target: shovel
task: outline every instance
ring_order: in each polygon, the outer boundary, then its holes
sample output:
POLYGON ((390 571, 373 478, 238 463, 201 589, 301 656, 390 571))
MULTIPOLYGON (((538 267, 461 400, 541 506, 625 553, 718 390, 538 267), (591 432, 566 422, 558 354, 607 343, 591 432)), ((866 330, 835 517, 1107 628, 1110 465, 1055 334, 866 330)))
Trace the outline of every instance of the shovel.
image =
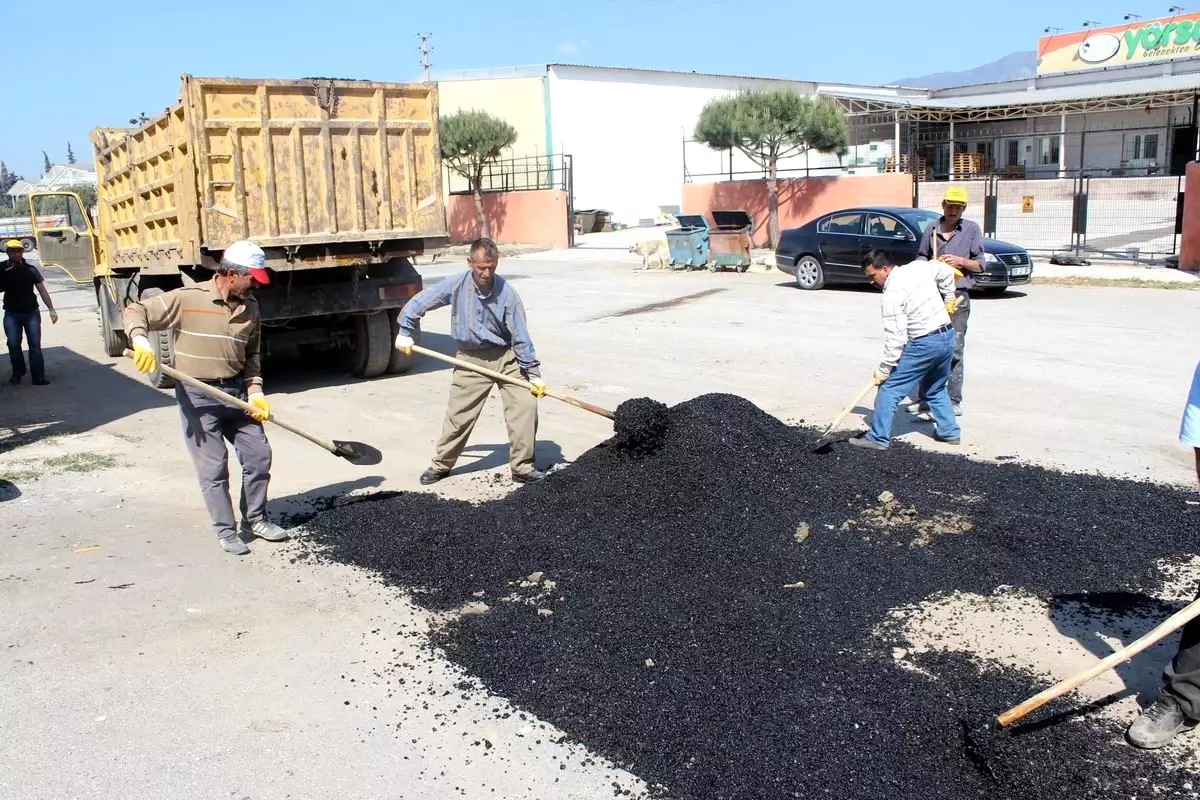
MULTIPOLYGON (((532 392, 533 386, 529 382, 456 358, 414 344, 411 349, 415 352, 499 381, 522 387, 532 392)), ((615 414, 611 411, 571 396, 553 391, 547 388, 544 393, 548 396, 611 420, 615 419, 615 414)))
POLYGON ((868 394, 877 386, 873 379, 848 405, 843 408, 830 424, 816 444, 812 449, 814 452, 823 451, 832 442, 831 435, 837 427, 856 406, 865 399, 868 394))
MULTIPOLYGON (((372 466, 381 462, 382 456, 379 450, 367 444, 351 441, 328 441, 291 424, 279 419, 272 412, 267 416, 267 420, 315 444, 336 456, 344 459, 357 466, 372 466)), ((159 369, 166 375, 227 404, 251 414, 260 414, 261 410, 231 395, 159 362, 159 369)), ((125 350, 123 355, 132 358, 134 353, 130 350, 125 350)))

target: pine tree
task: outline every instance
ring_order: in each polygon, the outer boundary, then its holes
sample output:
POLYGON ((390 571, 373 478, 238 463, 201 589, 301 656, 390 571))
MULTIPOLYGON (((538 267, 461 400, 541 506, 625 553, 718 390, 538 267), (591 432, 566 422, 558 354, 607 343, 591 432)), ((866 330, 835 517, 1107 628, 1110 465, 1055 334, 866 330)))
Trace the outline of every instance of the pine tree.
POLYGON ((73 152, 72 145, 68 141, 67 150, 67 164, 76 164, 77 160, 73 152))
POLYGON ((442 117, 440 121, 441 152, 444 161, 450 169, 466 178, 475 200, 476 214, 481 236, 491 238, 490 226, 485 214, 481 191, 483 174, 488 164, 498 160, 503 150, 512 146, 518 135, 516 129, 508 123, 484 111, 468 110, 442 117))
POLYGON ((44 169, 43 176, 47 175, 50 171, 52 167, 51 162, 46 152, 42 150, 44 162, 44 169))

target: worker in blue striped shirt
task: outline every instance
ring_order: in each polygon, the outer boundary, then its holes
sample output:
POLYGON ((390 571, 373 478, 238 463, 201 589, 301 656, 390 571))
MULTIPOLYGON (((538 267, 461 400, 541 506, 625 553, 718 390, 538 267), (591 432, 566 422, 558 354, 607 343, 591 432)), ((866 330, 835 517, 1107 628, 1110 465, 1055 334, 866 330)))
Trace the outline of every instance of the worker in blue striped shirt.
MULTIPOLYGON (((400 312, 396 348, 410 355, 417 323, 428 311, 451 305, 451 335, 458 345, 458 358, 503 374, 524 379, 533 386, 532 392, 514 384, 498 383, 510 442, 510 470, 515 483, 542 481, 546 474, 535 467, 534 454, 537 423, 537 399, 544 395, 545 388, 536 354, 528 331, 524 307, 515 289, 496 273, 500 252, 492 240, 484 238, 471 243, 467 271, 448 277, 412 298, 400 312)), ((447 477, 464 448, 495 380, 457 366, 454 371, 445 421, 431 466, 419 477, 421 485, 430 485, 447 477)))

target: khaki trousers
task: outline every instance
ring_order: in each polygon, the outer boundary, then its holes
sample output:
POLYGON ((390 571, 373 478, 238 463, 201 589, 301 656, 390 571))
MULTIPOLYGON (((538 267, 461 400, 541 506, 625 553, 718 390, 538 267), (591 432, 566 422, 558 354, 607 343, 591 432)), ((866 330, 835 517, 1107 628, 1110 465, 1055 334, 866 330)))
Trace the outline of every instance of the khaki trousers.
MULTIPOLYGON (((492 387, 497 381, 462 368, 455 367, 445 420, 431 467, 437 472, 447 472, 451 470, 465 447, 492 387)), ((510 444, 510 466, 513 474, 524 475, 533 470, 538 408, 536 399, 528 389, 505 383, 498 383, 510 444)), ((524 379, 514 354, 509 348, 496 347, 470 351, 458 351, 458 358, 515 378, 524 379)))

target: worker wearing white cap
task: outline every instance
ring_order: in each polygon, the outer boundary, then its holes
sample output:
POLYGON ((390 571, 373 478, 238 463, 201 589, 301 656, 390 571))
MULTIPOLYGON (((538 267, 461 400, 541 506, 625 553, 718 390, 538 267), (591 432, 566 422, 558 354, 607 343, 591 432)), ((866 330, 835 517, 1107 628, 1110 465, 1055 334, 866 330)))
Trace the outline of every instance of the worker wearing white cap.
POLYGON ((175 387, 189 453, 196 468, 203 497, 221 548, 239 556, 249 552, 242 533, 271 541, 287 540, 290 534, 267 518, 267 494, 272 454, 262 423, 271 412, 263 390, 260 357, 261 315, 252 289, 271 283, 263 249, 244 239, 226 248, 212 280, 176 289, 127 306, 123 313, 123 325, 132 345, 136 367, 145 374, 156 368, 159 355, 147 336, 150 331, 174 330, 176 335, 174 368, 256 407, 260 412, 253 416, 180 383, 175 387), (229 492, 227 440, 233 445, 242 468, 241 527, 237 527, 229 492))

